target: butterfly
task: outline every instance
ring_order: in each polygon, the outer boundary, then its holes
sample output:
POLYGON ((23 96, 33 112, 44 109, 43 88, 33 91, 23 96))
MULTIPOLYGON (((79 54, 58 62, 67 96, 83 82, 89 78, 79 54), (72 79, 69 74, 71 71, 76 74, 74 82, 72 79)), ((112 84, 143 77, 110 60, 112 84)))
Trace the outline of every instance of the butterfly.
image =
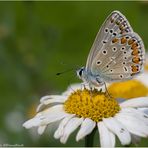
POLYGON ((88 83, 90 87, 93 86, 97 87, 103 85, 107 82, 122 81, 131 79, 138 74, 143 71, 144 65, 144 60, 145 50, 144 45, 142 40, 138 34, 134 32, 128 21, 124 15, 118 11, 113 11, 106 19, 98 33, 92 46, 89 54, 87 59, 86 66, 79 69, 77 72, 78 77, 84 81, 84 83, 88 83))

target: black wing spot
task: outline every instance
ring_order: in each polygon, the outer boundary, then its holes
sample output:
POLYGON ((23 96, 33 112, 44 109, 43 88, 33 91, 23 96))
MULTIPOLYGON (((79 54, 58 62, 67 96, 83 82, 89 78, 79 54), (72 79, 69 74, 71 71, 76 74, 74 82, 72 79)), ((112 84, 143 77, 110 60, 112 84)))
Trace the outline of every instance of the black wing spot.
POLYGON ((110 72, 112 73, 113 71, 111 68, 110 72))
POLYGON ((106 28, 105 30, 106 34, 108 32, 108 28, 106 28))
POLYGON ((116 49, 118 48, 114 47, 112 49, 114 52, 118 50, 116 49))
POLYGON ((102 40, 103 44, 107 43, 107 41, 103 40, 103 42, 102 40))
POLYGON ((123 78, 123 75, 120 75, 120 78, 123 78))
POLYGON ((113 33, 113 30, 111 28, 110 33, 113 33))
POLYGON ((109 65, 105 66, 108 68, 109 68, 109 65))
POLYGON ((101 63, 101 61, 97 61, 97 65, 100 65, 101 63))
POLYGON ((113 35, 116 36, 117 35, 114 31, 113 35))
POLYGON ((127 67, 124 67, 124 69, 127 73, 128 70, 127 67))
POLYGON ((106 52, 108 51, 104 50, 101 52, 105 55, 108 53, 106 52))
POLYGON ((124 50, 125 48, 126 47, 122 47, 121 50, 124 50))

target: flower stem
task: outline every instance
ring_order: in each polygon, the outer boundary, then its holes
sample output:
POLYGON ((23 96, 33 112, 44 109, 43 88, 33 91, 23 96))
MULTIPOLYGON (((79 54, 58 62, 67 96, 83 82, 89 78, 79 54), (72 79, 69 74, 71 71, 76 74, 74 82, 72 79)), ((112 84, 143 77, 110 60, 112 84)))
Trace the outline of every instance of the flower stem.
POLYGON ((93 147, 94 139, 95 134, 97 129, 97 127, 95 127, 93 131, 88 135, 85 137, 85 147, 93 147))

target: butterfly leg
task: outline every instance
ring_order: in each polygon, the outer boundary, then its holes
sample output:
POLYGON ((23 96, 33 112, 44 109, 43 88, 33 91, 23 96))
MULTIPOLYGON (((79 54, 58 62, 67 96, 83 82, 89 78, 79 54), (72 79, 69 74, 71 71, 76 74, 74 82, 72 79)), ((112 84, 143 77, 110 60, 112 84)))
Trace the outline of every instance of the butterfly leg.
POLYGON ((86 82, 82 82, 84 83, 81 83, 81 89, 82 91, 84 87, 85 90, 86 88, 87 83, 86 82))
POLYGON ((105 88, 106 92, 105 90, 106 94, 110 97, 108 98, 112 98, 112 97, 109 93, 105 82, 104 83, 105 88))
POLYGON ((93 94, 94 86, 90 84, 89 83, 90 93, 90 98, 92 99, 93 98, 93 94))

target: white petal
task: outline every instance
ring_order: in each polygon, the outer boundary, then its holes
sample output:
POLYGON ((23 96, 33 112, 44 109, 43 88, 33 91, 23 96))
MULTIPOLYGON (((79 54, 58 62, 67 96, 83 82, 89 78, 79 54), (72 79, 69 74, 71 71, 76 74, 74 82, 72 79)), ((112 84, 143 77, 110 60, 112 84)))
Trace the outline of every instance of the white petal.
POLYGON ((120 105, 122 108, 127 107, 148 107, 148 97, 138 97, 140 98, 136 98, 128 100, 120 104, 120 105))
POLYGON ((142 111, 144 113, 148 116, 148 108, 138 108, 138 110, 142 111))
POLYGON ((109 130, 111 130, 113 133, 117 135, 122 145, 127 145, 131 143, 131 136, 127 129, 126 128, 126 127, 121 124, 114 118, 110 117, 111 118, 104 118, 103 121, 109 130))
POLYGON ((68 115, 63 109, 63 105, 58 105, 54 106, 43 111, 38 113, 35 117, 27 121, 23 124, 24 127, 29 128, 36 126, 46 125, 53 122, 60 120, 68 115))
POLYGON ((50 99, 42 102, 45 104, 46 105, 53 103, 62 103, 66 100, 59 98, 53 98, 55 99, 50 99))
POLYGON ((40 102, 44 104, 45 104, 47 103, 43 103, 51 99, 54 99, 65 100, 65 96, 61 95, 48 95, 50 96, 45 96, 40 99, 40 102))
POLYGON ((34 118, 27 121, 23 124, 23 128, 24 127, 27 129, 31 128, 35 126, 38 126, 40 123, 39 119, 38 119, 34 117, 34 118))
POLYGON ((114 147, 115 145, 115 135, 110 131, 109 131, 103 122, 98 122, 98 124, 97 124, 100 136, 100 143, 101 147, 114 147))
POLYGON ((41 135, 43 134, 47 126, 39 126, 38 129, 38 134, 41 135))
POLYGON ((81 125, 81 127, 76 137, 76 141, 80 141, 78 140, 82 139, 87 135, 91 133, 96 125, 96 123, 90 119, 88 118, 86 118, 81 125))
POLYGON ((63 134, 64 129, 66 125, 71 118, 75 116, 74 114, 70 114, 62 120, 59 125, 58 129, 55 131, 54 136, 55 139, 59 139, 63 134))
POLYGON ((36 112, 42 111, 43 109, 47 107, 47 105, 54 103, 64 103, 67 98, 64 96, 55 95, 51 95, 49 96, 45 96, 41 98, 40 102, 41 102, 38 106, 36 110, 36 112))
POLYGON ((62 136, 60 139, 61 144, 62 143, 67 143, 65 142, 69 139, 68 138, 73 131, 77 129, 79 125, 83 122, 83 118, 80 118, 76 117, 71 119, 70 119, 66 126, 65 126, 63 135, 62 136))
POLYGON ((148 115, 141 111, 137 109, 133 108, 123 108, 121 111, 121 113, 127 115, 127 113, 129 117, 129 115, 135 117, 140 120, 144 122, 144 123, 148 125, 148 115))
POLYGON ((42 107, 46 106, 42 103, 38 105, 36 111, 37 112, 41 111, 42 109, 42 107))
POLYGON ((126 126, 126 127, 130 133, 137 135, 137 136, 146 137, 148 136, 148 126, 146 126, 146 124, 140 120, 135 115, 135 117, 130 115, 127 113, 120 113, 115 116, 115 117, 119 122, 125 126, 126 126))

